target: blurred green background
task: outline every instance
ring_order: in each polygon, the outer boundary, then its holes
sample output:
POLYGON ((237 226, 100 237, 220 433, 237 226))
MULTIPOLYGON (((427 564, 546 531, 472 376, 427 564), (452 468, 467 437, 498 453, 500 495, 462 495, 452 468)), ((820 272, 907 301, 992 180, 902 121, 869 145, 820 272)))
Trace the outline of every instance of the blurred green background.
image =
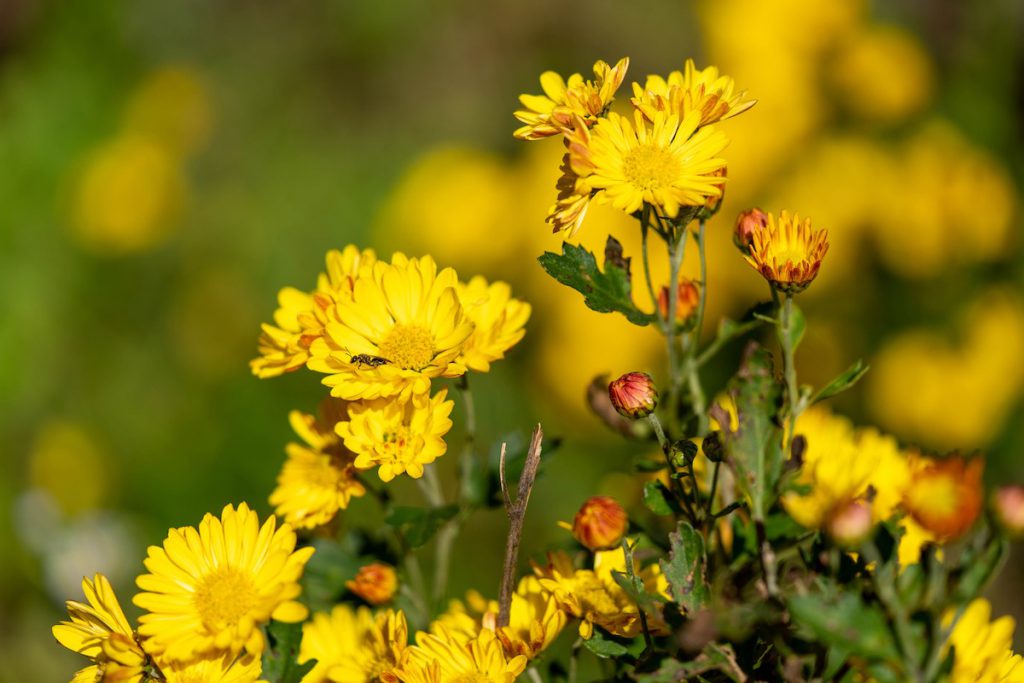
MULTIPOLYGON (((593 60, 633 59, 627 82, 681 67, 686 56, 718 65, 761 102, 750 112, 722 126, 730 137, 727 202, 711 229, 710 315, 739 315, 766 292, 729 243, 735 213, 752 205, 799 211, 830 230, 833 244, 818 281, 802 299, 811 324, 800 358, 802 378, 819 384, 861 356, 875 369, 836 409, 930 449, 984 450, 991 483, 1024 479, 1024 308, 1020 192, 1024 160, 1024 7, 1019 2, 724 0, 691 3, 527 0, 359 3, 60 2, 0 1, 0 418, 0 681, 66 681, 80 662, 54 644, 49 632, 83 575, 106 571, 127 604, 147 545, 229 502, 248 501, 264 512, 290 433, 286 415, 293 407, 312 411, 324 391, 311 372, 260 383, 247 371, 261 321, 269 321, 280 286, 312 287, 327 249, 353 242, 385 252, 430 253, 462 274, 507 279, 535 308, 526 339, 488 375, 475 378, 484 443, 538 421, 565 441, 534 493, 524 553, 565 540, 554 520, 569 519, 585 497, 600 491, 635 500, 628 462, 641 446, 623 443, 587 412, 582 396, 596 373, 658 368, 658 337, 585 309, 578 297, 545 280, 534 257, 560 245, 542 221, 553 198, 560 146, 555 140, 527 145, 512 140, 517 94, 537 91, 542 70, 588 73, 593 60)), ((456 555, 455 587, 497 592, 503 517, 496 511, 470 521, 456 555)), ((596 250, 611 231, 636 253, 628 218, 594 209, 579 237, 596 250)), ((1019 548, 997 587, 997 611, 1024 614, 1019 548)), ((711 387, 722 386, 738 350, 733 348, 707 377, 711 387)), ((357 500, 343 525, 374 518, 373 504, 357 500)))

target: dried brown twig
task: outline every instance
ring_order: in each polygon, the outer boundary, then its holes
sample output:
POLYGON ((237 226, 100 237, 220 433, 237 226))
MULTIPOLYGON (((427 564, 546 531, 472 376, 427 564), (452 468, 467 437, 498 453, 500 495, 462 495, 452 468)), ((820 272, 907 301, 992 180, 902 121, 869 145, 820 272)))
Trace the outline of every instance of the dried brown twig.
POLYGON ((518 561, 518 553, 526 510, 539 465, 541 455, 543 432, 539 423, 534 430, 522 473, 519 479, 517 496, 513 502, 506 479, 505 468, 506 443, 502 444, 500 455, 499 470, 500 483, 506 511, 510 522, 510 528, 507 538, 502 579, 500 588, 498 626, 507 626, 509 622, 511 599, 518 561))

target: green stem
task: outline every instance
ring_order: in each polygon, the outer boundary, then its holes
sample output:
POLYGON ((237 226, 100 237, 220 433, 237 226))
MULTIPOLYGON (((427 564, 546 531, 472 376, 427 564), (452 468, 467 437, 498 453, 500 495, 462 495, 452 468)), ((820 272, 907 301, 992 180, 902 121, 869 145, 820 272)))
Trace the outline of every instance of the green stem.
POLYGON ((578 661, 579 653, 582 648, 583 642, 582 638, 578 637, 574 642, 571 649, 571 653, 568 668, 568 683, 576 683, 578 666, 578 661))
POLYGON ((699 365, 696 358, 699 347, 706 305, 707 285, 707 268, 705 242, 706 221, 700 220, 696 239, 698 247, 700 268, 699 291, 698 305, 693 328, 684 340, 684 350, 683 367, 687 380, 692 410, 697 419, 699 437, 706 435, 710 427, 710 422, 706 412, 706 401, 699 374, 699 365))
POLYGON ((875 591, 883 605, 892 617, 894 630, 900 649, 904 656, 904 661, 910 680, 920 682, 925 680, 920 667, 920 658, 911 629, 909 616, 894 588, 895 583, 891 565, 884 568, 881 556, 873 541, 869 539, 861 546, 868 563, 875 563, 875 569, 871 574, 875 591))
POLYGON ((653 285, 649 261, 649 248, 650 216, 651 210, 649 205, 645 204, 642 215, 641 220, 642 254, 642 262, 645 280, 654 313, 658 320, 663 332, 667 330, 667 320, 662 319, 659 312, 657 296, 653 285))
POLYGON ((785 380, 787 389, 789 408, 788 422, 789 426, 789 441, 793 439, 796 420, 803 408, 799 395, 795 362, 795 346, 792 341, 792 323, 793 299, 792 295, 787 294, 783 303, 778 328, 778 335, 783 352, 785 380))
MULTIPOLYGON (((691 521, 696 525, 698 518, 688 496, 676 476, 676 469, 671 457, 671 445, 656 414, 651 412, 647 417, 654 431, 666 461, 669 477, 669 487, 675 494, 677 498, 683 501, 691 521)), ((698 495, 694 486, 694 496, 698 495)))
POLYGON ((668 307, 665 330, 668 358, 668 366, 670 378, 669 417, 674 423, 677 419, 679 402, 679 393, 682 386, 681 365, 677 357, 677 345, 676 340, 678 297, 678 283, 687 240, 687 233, 684 227, 668 244, 670 269, 668 307))
MULTIPOLYGON (((637 591, 641 591, 643 587, 634 570, 633 555, 628 539, 624 537, 622 540, 622 547, 626 566, 627 574, 633 586, 637 591)), ((645 612, 642 605, 637 602, 637 609, 643 632, 646 650, 651 650, 653 643, 645 612)))

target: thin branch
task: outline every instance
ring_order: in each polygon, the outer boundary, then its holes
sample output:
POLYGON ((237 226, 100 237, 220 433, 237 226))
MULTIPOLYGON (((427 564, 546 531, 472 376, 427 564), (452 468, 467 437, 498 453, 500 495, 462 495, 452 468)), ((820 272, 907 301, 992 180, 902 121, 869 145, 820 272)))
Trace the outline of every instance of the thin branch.
POLYGON ((498 627, 508 626, 509 622, 512 593, 518 561, 518 555, 526 509, 540 462, 543 434, 539 423, 534 430, 522 473, 519 479, 516 501, 512 501, 506 483, 504 467, 505 446, 502 447, 499 474, 501 480, 507 514, 510 522, 510 527, 507 539, 503 571, 500 588, 498 627))

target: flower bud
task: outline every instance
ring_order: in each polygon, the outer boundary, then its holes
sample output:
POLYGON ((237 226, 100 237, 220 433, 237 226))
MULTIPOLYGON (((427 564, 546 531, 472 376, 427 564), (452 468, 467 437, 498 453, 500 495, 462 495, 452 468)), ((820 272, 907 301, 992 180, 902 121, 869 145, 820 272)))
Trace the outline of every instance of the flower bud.
MULTIPOLYGON (((676 324, 683 324, 691 317, 698 307, 700 294, 697 286, 692 280, 683 280, 678 283, 676 309, 676 324)), ((660 316, 667 321, 669 313, 669 289, 667 286, 660 289, 657 303, 660 316)))
POLYGON ((652 378, 647 373, 632 372, 623 375, 609 384, 608 389, 609 397, 616 410, 625 417, 633 419, 638 419, 648 415, 657 407, 658 395, 652 378))
POLYGON ((720 191, 719 196, 708 196, 704 204, 696 216, 697 220, 701 220, 706 221, 713 217, 720 209, 724 199, 725 181, 727 174, 727 167, 723 167, 711 173, 710 176, 721 178, 722 180, 714 184, 720 191))
POLYGON ((1024 536, 1024 486, 1015 484, 1000 487, 993 496, 993 508, 997 519, 1001 527, 1010 535, 1016 537, 1024 536))
POLYGON ((593 496, 584 502, 574 518, 572 528, 572 532, 577 541, 589 549, 594 551, 616 548, 628 529, 628 517, 625 511, 613 498, 606 496, 593 496))
POLYGON ((870 505, 860 499, 847 502, 836 509, 827 523, 827 532, 838 545, 850 547, 858 546, 870 533, 873 525, 870 505))
POLYGON ((768 227, 768 217, 766 213, 759 208, 756 207, 740 213, 737 219, 736 226, 733 237, 734 243, 741 251, 745 253, 749 252, 754 233, 768 227))
POLYGON ((379 605, 389 602, 396 592, 398 585, 397 576, 393 568, 387 565, 379 563, 373 563, 360 568, 354 580, 347 581, 346 586, 349 590, 367 602, 373 605, 379 605))

